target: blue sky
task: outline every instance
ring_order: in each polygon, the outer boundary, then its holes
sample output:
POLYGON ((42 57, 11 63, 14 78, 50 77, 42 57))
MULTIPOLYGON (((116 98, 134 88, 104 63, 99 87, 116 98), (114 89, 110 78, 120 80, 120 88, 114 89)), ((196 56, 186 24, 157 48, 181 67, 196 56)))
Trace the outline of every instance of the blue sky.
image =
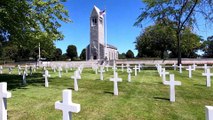
MULTIPOLYGON (((141 11, 139 10, 144 6, 140 0, 68 0, 64 4, 66 9, 69 11, 69 17, 74 22, 70 23, 62 23, 61 22, 62 26, 59 30, 65 35, 64 40, 55 42, 56 48, 61 48, 63 53, 65 53, 68 45, 74 44, 77 48, 78 54, 79 56, 82 50, 82 49, 86 47, 89 43, 90 38, 89 33, 89 27, 90 23, 89 18, 94 5, 96 5, 99 9, 104 10, 106 7, 107 16, 106 14, 107 24, 107 36, 108 44, 115 45, 118 49, 119 53, 127 52, 130 48, 137 56, 137 52, 135 49, 135 44, 133 43, 138 35, 139 35, 142 29, 134 26, 133 25, 141 11)), ((199 30, 194 30, 200 35, 205 37, 213 34, 212 29, 205 27, 205 21, 198 21, 199 30)), ((146 26, 152 24, 152 21, 145 21, 144 24, 146 26)))

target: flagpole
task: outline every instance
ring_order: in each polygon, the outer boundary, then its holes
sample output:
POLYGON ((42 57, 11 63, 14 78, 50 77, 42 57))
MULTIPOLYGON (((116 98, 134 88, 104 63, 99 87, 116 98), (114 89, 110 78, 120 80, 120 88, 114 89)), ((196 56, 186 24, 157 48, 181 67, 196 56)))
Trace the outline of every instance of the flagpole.
POLYGON ((105 14, 104 18, 105 16, 104 22, 105 26, 104 24, 105 37, 105 55, 107 58, 107 60, 109 60, 108 56, 108 52, 107 49, 108 51, 107 46, 108 46, 107 43, 107 20, 106 13, 107 15, 106 11, 106 7, 105 9, 105 14))

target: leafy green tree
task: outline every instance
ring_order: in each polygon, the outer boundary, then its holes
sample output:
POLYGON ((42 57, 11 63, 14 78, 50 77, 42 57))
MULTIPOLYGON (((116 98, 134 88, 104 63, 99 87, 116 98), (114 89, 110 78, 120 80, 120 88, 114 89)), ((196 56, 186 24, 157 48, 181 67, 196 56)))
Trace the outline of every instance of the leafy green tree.
POLYGON ((120 53, 122 54, 118 54, 118 58, 121 59, 126 59, 126 54, 124 53, 120 53))
POLYGON ((135 44, 136 42, 136 50, 138 50, 138 57, 159 57, 163 59, 165 54, 164 53, 171 49, 172 45, 174 45, 174 43, 176 39, 174 36, 175 35, 175 31, 170 27, 169 26, 165 26, 162 24, 155 24, 155 25, 147 27, 144 31, 144 32, 139 35, 136 39, 135 44))
POLYGON ((61 60, 62 56, 62 50, 60 48, 56 48, 54 55, 54 60, 61 60))
POLYGON ((182 33, 186 26, 193 27, 193 25, 197 23, 196 19, 200 19, 200 17, 195 16, 198 15, 203 15, 205 19, 209 20, 211 24, 213 20, 213 4, 212 0, 143 0, 144 5, 145 3, 145 8, 143 8, 141 13, 138 17, 137 20, 134 25, 138 26, 142 26, 143 21, 150 18, 155 21, 161 21, 166 25, 172 25, 166 21, 168 20, 171 21, 174 29, 176 32, 177 43, 178 59, 178 64, 181 64, 181 53, 182 33))
MULTIPOLYGON (((39 42, 41 43, 41 48, 43 52, 44 57, 49 58, 53 57, 53 55, 54 41, 63 39, 63 35, 62 34, 58 29, 62 25, 58 22, 60 21, 67 22, 71 22, 70 21, 68 17, 68 12, 64 7, 63 2, 67 1, 65 0, 29 0, 1 0, 0 3, 0 17, 1 15, 0 24, 0 39, 1 37, 3 43, 6 43, 10 41, 10 46, 15 45, 13 46, 17 46, 17 49, 26 50, 30 50, 30 52, 28 52, 34 55, 35 51, 35 47, 37 47, 39 42)), ((3 44, 3 47, 7 45, 3 44)))
POLYGON ((82 60, 86 60, 86 49, 84 48, 81 53, 80 56, 81 61, 82 60))
POLYGON ((213 57, 213 36, 209 36, 206 41, 203 42, 204 48, 203 46, 204 55, 202 56, 206 57, 211 58, 213 57))
POLYGON ((129 49, 126 53, 126 58, 134 58, 134 53, 130 50, 129 49))
POLYGON ((75 45, 69 45, 67 48, 66 53, 69 58, 71 58, 71 60, 75 60, 76 59, 73 59, 78 57, 77 54, 77 49, 75 45))

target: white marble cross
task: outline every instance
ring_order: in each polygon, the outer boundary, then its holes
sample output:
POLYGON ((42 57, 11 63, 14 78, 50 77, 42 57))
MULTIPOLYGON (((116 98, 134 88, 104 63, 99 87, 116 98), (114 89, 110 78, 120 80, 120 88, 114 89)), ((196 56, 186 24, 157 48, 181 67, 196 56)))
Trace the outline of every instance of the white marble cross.
POLYGON ((101 66, 99 71, 100 73, 100 80, 103 80, 103 72, 105 72, 104 68, 105 67, 101 66))
POLYGON ((45 79, 45 87, 48 87, 49 86, 48 77, 50 77, 48 70, 45 70, 45 74, 43 76, 45 79))
POLYGON ((206 110, 206 120, 213 120, 213 106, 205 106, 206 110))
POLYGON ((182 64, 179 64, 179 73, 182 73, 182 64))
POLYGON ((13 73, 12 72, 12 67, 10 67, 12 66, 8 67, 9 74, 13 73))
POLYGON ((126 65, 127 70, 130 66, 129 64, 126 64, 126 65))
POLYGON ((189 71, 189 78, 193 77, 192 76, 192 70, 193 70, 191 66, 188 66, 188 69, 185 69, 189 71))
POLYGON ((3 72, 3 68, 4 67, 0 66, 0 74, 4 73, 3 72))
POLYGON ((108 71, 109 65, 108 63, 105 67, 106 67, 106 71, 108 71))
POLYGON ((94 64, 93 69, 95 72, 95 74, 98 74, 98 67, 99 66, 95 65, 94 64))
POLYGON ((174 68, 175 71, 177 66, 175 63, 172 65, 174 68))
POLYGON ((7 99, 5 98, 11 98, 11 93, 9 92, 7 92, 7 83, 5 82, 1 82, 0 85, 0 120, 7 120, 7 99))
POLYGON ((71 76, 72 79, 74 79, 74 90, 77 91, 78 91, 78 83, 77 79, 81 79, 81 77, 79 77, 79 71, 76 70, 74 73, 74 76, 71 76))
POLYGON ((166 81, 166 75, 170 73, 168 72, 166 72, 165 68, 162 68, 162 73, 161 71, 162 77, 162 81, 164 85, 166 81))
POLYGON ((66 74, 67 72, 68 74, 68 68, 69 68, 67 64, 65 67, 66 74))
POLYGON ((58 74, 59 78, 63 77, 61 76, 62 68, 60 65, 58 68, 58 74))
POLYGON ((27 82, 26 81, 26 76, 28 75, 26 71, 24 69, 23 74, 23 84, 24 86, 27 82))
POLYGON ((113 74, 115 75, 117 68, 115 62, 112 68, 113 70, 113 74))
POLYGON ((161 74, 162 70, 162 66, 158 64, 157 67, 158 72, 160 77, 163 76, 161 74))
POLYGON ((63 90, 63 94, 62 98, 63 96, 63 101, 59 101, 55 102, 55 109, 62 110, 63 114, 63 120, 72 120, 72 112, 78 113, 79 111, 80 113, 80 104, 72 103, 72 91, 70 90, 63 90))
POLYGON ((131 68, 127 68, 128 78, 128 82, 131 82, 131 75, 132 71, 131 68))
POLYGON ((28 73, 28 65, 25 65, 25 72, 28 73))
POLYGON ((122 82, 122 79, 120 78, 118 78, 118 74, 119 73, 115 72, 114 78, 109 78, 111 79, 109 80, 114 82, 114 95, 118 95, 118 87, 117 82, 122 82))
POLYGON ((175 81, 174 78, 174 74, 170 74, 170 81, 166 81, 165 84, 166 85, 170 85, 170 100, 171 102, 175 102, 175 86, 177 85, 181 85, 181 82, 179 81, 175 81))
POLYGON ((21 71, 22 69, 20 65, 18 65, 18 75, 21 75, 21 71))
POLYGON ((192 66, 193 66, 193 71, 197 70, 196 69, 196 65, 197 66, 194 62, 192 66))
POLYGON ((135 76, 137 76, 137 70, 139 69, 136 64, 134 68, 133 68, 135 72, 135 76))
POLYGON ((142 68, 141 64, 138 64, 139 72, 141 72, 141 66, 142 68))
POLYGON ((210 71, 210 69, 208 68, 206 72, 207 73, 202 73, 202 76, 206 76, 207 77, 206 82, 207 87, 211 87, 211 76, 213 76, 212 72, 211 74, 210 71))
POLYGON ((122 73, 124 68, 124 67, 123 63, 121 66, 122 73))
POLYGON ((208 72, 207 71, 207 67, 208 68, 207 64, 204 64, 204 73, 208 72))

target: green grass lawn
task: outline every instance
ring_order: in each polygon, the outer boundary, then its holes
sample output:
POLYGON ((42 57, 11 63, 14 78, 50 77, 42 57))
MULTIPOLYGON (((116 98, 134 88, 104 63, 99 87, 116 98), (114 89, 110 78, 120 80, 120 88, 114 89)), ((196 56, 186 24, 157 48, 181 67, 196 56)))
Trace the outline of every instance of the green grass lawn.
MULTIPOLYGON (((109 81, 109 78, 113 76, 112 70, 104 73, 104 81, 99 80, 100 76, 95 74, 95 72, 90 69, 85 68, 82 73, 82 79, 78 81, 79 88, 79 92, 72 91, 72 99, 74 103, 79 103, 81 106, 81 111, 78 113, 73 113, 73 119, 76 120, 167 120, 171 119, 186 120, 205 120, 205 105, 213 105, 213 87, 207 88, 205 83, 206 77, 201 76, 203 69, 194 71, 191 79, 188 78, 188 71, 185 71, 181 74, 177 71, 170 70, 169 72, 175 74, 175 79, 182 82, 182 86, 176 86, 176 102, 172 104, 169 100, 169 86, 162 85, 162 80, 159 76, 156 70, 142 70, 137 77, 132 76, 132 83, 127 82, 127 73, 119 71, 119 77, 123 78, 123 81, 118 83, 119 93, 118 97, 113 95, 113 82, 109 81)), ((49 78, 49 88, 44 88, 44 79, 42 76, 42 71, 40 70, 35 73, 31 76, 27 76, 28 85, 24 86, 21 85, 22 77, 17 75, 17 71, 15 68, 16 73, 10 75, 6 74, 0 74, 0 81, 6 81, 8 84, 8 90, 12 92, 12 98, 8 98, 8 120, 58 120, 62 119, 62 111, 58 110, 55 110, 54 103, 59 100, 62 100, 62 90, 67 89, 74 89, 73 80, 69 77, 74 74, 74 70, 67 73, 63 73, 61 78, 58 77, 58 73, 54 73, 51 69, 49 72, 51 74, 51 78, 49 78)), ((3 73, 9 73, 6 68, 3 73)), ((168 81, 169 76, 167 78, 168 81)))

